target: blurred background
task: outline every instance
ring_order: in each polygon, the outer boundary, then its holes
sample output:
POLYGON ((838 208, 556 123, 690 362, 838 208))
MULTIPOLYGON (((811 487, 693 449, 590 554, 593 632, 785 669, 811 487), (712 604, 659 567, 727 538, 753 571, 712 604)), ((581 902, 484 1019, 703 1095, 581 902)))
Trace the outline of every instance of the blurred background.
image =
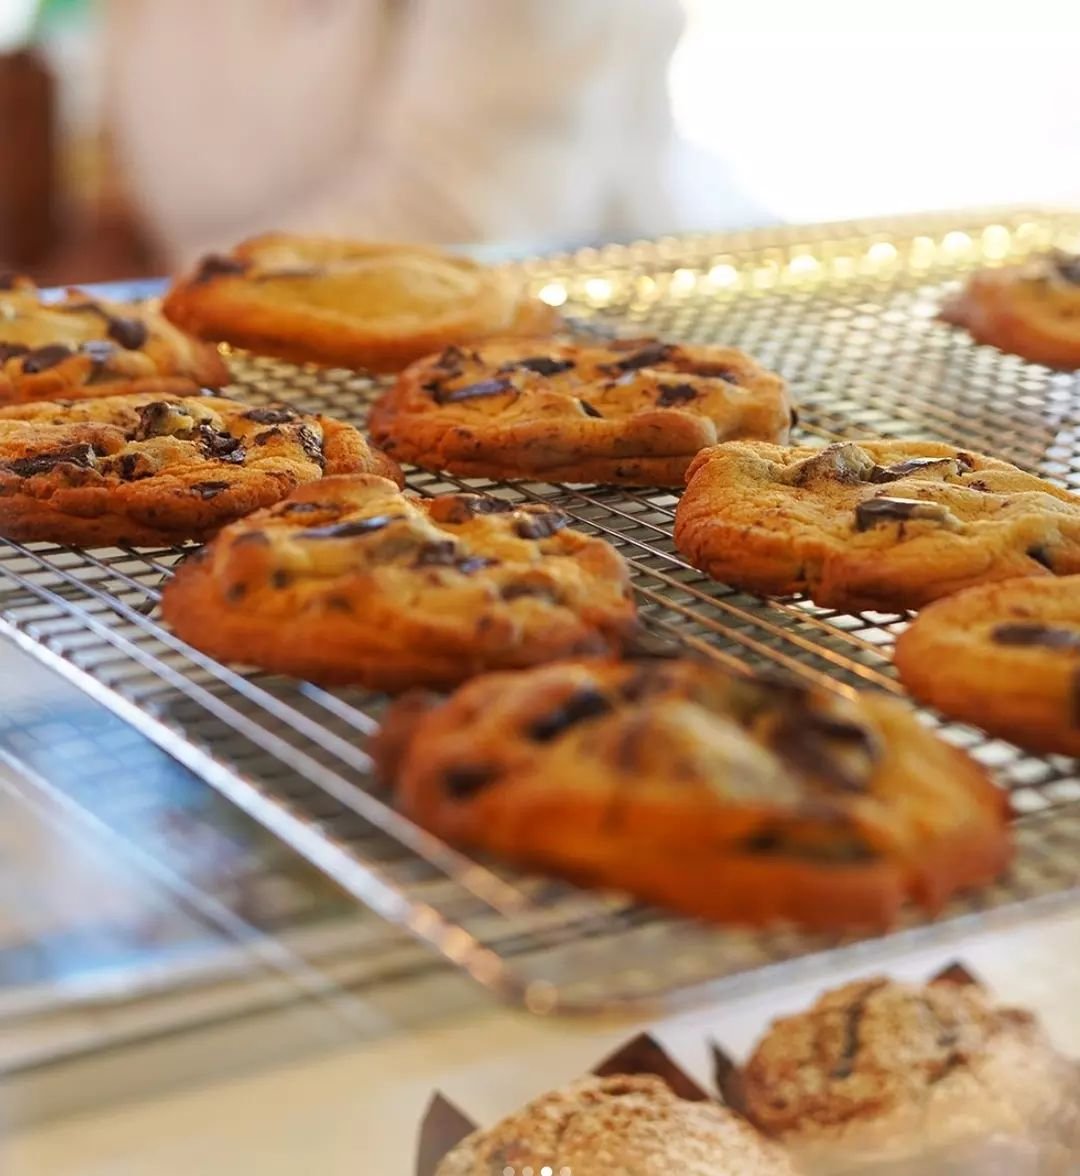
POLYGON ((1072 89, 1079 16, 1054 0, 996 4, 989 0, 945 0, 869 6, 856 0, 464 0, 1 0, 0 5, 0 263, 30 272, 44 283, 157 274, 260 229, 276 227, 448 242, 502 241, 534 248, 657 233, 1013 202, 1070 203, 1080 201, 1080 110, 1072 89))

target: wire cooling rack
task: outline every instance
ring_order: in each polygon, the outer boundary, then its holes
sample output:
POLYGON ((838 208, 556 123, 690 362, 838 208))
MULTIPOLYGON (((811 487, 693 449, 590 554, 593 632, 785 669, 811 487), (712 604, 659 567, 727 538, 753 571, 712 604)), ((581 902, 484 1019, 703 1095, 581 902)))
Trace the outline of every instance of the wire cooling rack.
MULTIPOLYGON (((784 966, 813 952, 865 952, 870 944, 781 930, 764 933, 710 928, 608 895, 589 892, 465 857, 403 820, 373 784, 365 744, 376 728, 383 699, 358 690, 335 689, 223 666, 174 638, 157 620, 160 590, 183 549, 76 550, 52 545, 0 543, 0 631, 127 720, 381 915, 412 932, 482 983, 536 1011, 599 1008, 681 992, 696 984, 784 966)), ((978 345, 933 317, 945 291, 969 269, 1080 241, 1080 217, 1013 211, 996 215, 949 216, 640 242, 521 263, 543 298, 596 328, 740 346, 787 377, 799 402, 802 440, 865 436, 934 437, 992 453, 1080 490, 1080 384, 1074 375, 1055 373, 978 345)), ((797 598, 767 602, 712 582, 683 561, 671 544, 674 492, 464 480, 413 471, 409 485, 423 495, 466 488, 557 505, 582 528, 610 540, 630 562, 645 623, 727 664, 778 668, 831 689, 869 688, 900 694, 889 657, 904 616, 878 613, 842 614, 797 598)), ((959 936, 991 917, 1026 917, 1038 905, 1080 897, 1080 770, 1075 759, 1033 756, 960 725, 938 723, 944 735, 994 767, 1017 812, 1018 861, 1006 881, 958 901, 931 923, 913 915, 894 935, 926 939, 959 936)), ((233 354, 234 394, 255 403, 278 399, 361 423, 377 386, 363 375, 233 354)))

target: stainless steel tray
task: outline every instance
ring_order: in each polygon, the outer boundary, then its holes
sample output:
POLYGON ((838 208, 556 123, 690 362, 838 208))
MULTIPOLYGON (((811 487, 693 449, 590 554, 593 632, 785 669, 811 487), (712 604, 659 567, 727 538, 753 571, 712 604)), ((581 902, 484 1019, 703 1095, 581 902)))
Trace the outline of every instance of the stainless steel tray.
MULTIPOLYGON (((404 927, 482 983, 535 1011, 594 1009, 684 992, 698 984, 792 965, 812 953, 873 951, 873 944, 781 930, 763 933, 710 928, 628 902, 468 859, 398 816, 370 782, 365 742, 376 727, 382 699, 357 690, 335 690, 220 665, 175 639, 157 620, 158 593, 181 549, 76 551, 51 545, 0 543, 0 631, 123 717, 389 921, 404 927)), ((1068 486, 1080 489, 1080 381, 980 346, 933 319, 945 289, 971 267, 1078 240, 1080 216, 1012 210, 640 242, 521 263, 546 299, 600 328, 738 345, 787 376, 799 401, 802 437, 930 436, 995 453, 1068 486)), ((528 483, 500 487, 500 494, 556 504, 582 528, 609 538, 630 561, 646 623, 725 662, 779 668, 842 692, 857 687, 901 693, 890 664, 890 647, 906 618, 876 613, 841 614, 798 599, 764 601, 711 582, 680 559, 670 540, 674 493, 528 483)), ((932 923, 912 915, 893 941, 957 938, 989 919, 1027 918, 1040 905, 1080 898, 1080 770, 1072 758, 1031 756, 961 725, 941 724, 944 734, 995 768, 1018 813, 1019 861, 1003 884, 955 903, 932 923)), ((377 385, 358 373, 297 366, 236 353, 231 356, 236 394, 255 402, 282 400, 361 422, 377 385)), ((413 471, 409 484, 420 493, 496 486, 413 471)))

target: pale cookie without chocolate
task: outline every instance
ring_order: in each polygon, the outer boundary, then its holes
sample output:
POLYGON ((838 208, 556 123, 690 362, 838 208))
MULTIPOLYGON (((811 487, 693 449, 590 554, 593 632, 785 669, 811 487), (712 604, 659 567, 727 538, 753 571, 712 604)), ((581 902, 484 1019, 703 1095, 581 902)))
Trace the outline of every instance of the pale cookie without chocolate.
POLYGON ((29 278, 0 276, 0 406, 35 401, 148 393, 164 396, 196 395, 199 386, 218 387, 228 382, 229 372, 215 347, 189 337, 162 316, 152 303, 114 304, 73 288, 61 300, 45 302, 29 278))
POLYGON ((789 682, 736 678, 709 661, 671 660, 583 661, 476 678, 445 701, 407 697, 388 713, 373 754, 405 813, 449 843, 489 851, 511 862, 544 868, 584 883, 617 888, 691 915, 757 926, 783 920, 816 928, 887 927, 908 899, 935 910, 958 889, 988 883, 1002 871, 1012 852, 1003 796, 976 762, 926 729, 903 704, 873 692, 851 700, 789 682))
POLYGON ((1023 578, 975 587, 938 602, 924 610, 898 640, 893 658, 904 684, 915 697, 947 714, 1032 749, 1080 756, 1080 575, 1056 578, 1023 578))
POLYGON ((146 394, 60 402, 39 402, 0 410, 0 536, 23 541, 44 540, 80 546, 173 544, 188 539, 205 539, 223 525, 255 509, 279 501, 299 485, 335 473, 365 471, 400 476, 392 461, 368 445, 353 427, 326 417, 304 415, 284 405, 258 407, 216 397, 163 398, 146 394))
POLYGON ((823 994, 808 1011, 776 1021, 757 1047, 741 1075, 746 1114, 764 1131, 785 1144, 810 1176, 849 1174, 903 1176, 1073 1176, 1080 1168, 1080 1071, 1076 1062, 1055 1052, 1031 1013, 995 1005, 979 987, 938 981, 922 987, 872 977, 823 994))
POLYGON ((208 256, 189 274, 176 281, 165 299, 165 312, 174 322, 202 338, 222 340, 250 350, 301 362, 313 362, 382 372, 398 370, 410 362, 449 345, 500 334, 540 335, 552 329, 559 318, 549 306, 528 294, 521 277, 436 248, 268 232, 239 244, 229 254, 208 256))
POLYGON ((677 509, 674 534, 680 552, 716 580, 757 593, 780 596, 805 591, 820 605, 844 609, 910 610, 974 584, 1023 575, 1080 573, 1080 498, 999 460, 931 441, 877 440, 833 444, 824 449, 788 448, 759 443, 730 443, 702 452, 691 466, 686 490, 677 509))
POLYGON ((783 381, 743 353, 730 348, 669 343, 650 338, 580 344, 558 341, 495 340, 472 348, 451 348, 409 367, 372 409, 370 427, 377 442, 401 461, 461 475, 643 485, 681 485, 690 459, 703 448, 725 439, 745 437, 786 441, 794 412, 783 381))
POLYGON ((943 320, 966 329, 975 340, 1050 367, 1071 370, 1080 367, 1080 256, 1054 251, 1017 265, 978 271, 969 278, 964 287, 945 304, 940 314, 943 320))
POLYGON ((579 653, 615 649, 636 624, 628 570, 613 546, 568 528, 565 515, 542 505, 520 504, 466 494, 423 499, 402 493, 393 483, 378 477, 332 478, 300 489, 288 501, 230 527, 197 559, 188 560, 165 590, 162 607, 165 618, 182 638, 212 655, 323 682, 353 682, 390 691, 416 685, 450 685, 485 669, 529 665, 579 653))
POLYGON ((453 1149, 440 1163, 435 1176, 502 1176, 503 1172, 570 1173, 574 1176, 741 1176, 797 1176, 797 1171, 781 1148, 759 1136, 750 1125, 717 1102, 681 1100, 656 1076, 617 1076, 585 1079, 565 1088, 546 1093, 492 1127, 474 1132, 453 1149))

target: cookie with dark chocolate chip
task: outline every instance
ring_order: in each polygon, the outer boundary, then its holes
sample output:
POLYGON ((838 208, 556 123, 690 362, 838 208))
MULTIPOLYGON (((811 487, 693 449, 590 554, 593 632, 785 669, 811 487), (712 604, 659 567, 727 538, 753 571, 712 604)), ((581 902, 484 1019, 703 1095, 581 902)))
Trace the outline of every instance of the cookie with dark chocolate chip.
POLYGON ((118 304, 72 289, 61 300, 44 301, 31 281, 19 277, 0 291, 0 406, 40 400, 88 398, 126 394, 155 393, 162 396, 196 396, 200 386, 219 387, 228 381, 230 373, 214 347, 186 336, 149 303, 118 304))
POLYGON ((1080 756, 1080 575, 1058 577, 1022 578, 973 587, 927 607, 897 641, 894 660, 903 682, 915 697, 948 715, 1035 750, 1080 756))
POLYGON ((235 660, 326 683, 349 682, 392 691, 415 686, 449 686, 484 670, 532 665, 556 658, 616 650, 636 627, 627 565, 610 544, 570 528, 566 516, 546 506, 461 494, 422 498, 401 492, 391 481, 374 476, 329 478, 301 487, 284 503, 246 518, 223 531, 197 565, 182 568, 164 592, 163 616, 183 639, 221 660, 235 660))
POLYGON ((376 441, 401 460, 434 470, 447 470, 460 475, 642 485, 681 485, 689 460, 704 447, 735 437, 785 442, 792 420, 793 407, 783 381, 741 352, 723 347, 666 343, 652 338, 586 343, 500 339, 486 342, 468 350, 453 348, 412 365, 371 409, 370 426, 376 441))
POLYGON ((259 409, 230 400, 205 396, 166 398, 145 394, 57 402, 43 401, 0 410, 0 535, 21 541, 44 540, 80 546, 126 544, 153 545, 207 538, 223 525, 255 509, 280 501, 299 485, 322 478, 323 473, 370 472, 401 477, 392 461, 370 447, 353 427, 328 418, 302 415, 284 406, 259 409), (266 441, 266 414, 274 414, 273 437, 266 441))
POLYGON ((1027 575, 1048 577, 1080 572, 1080 497, 1002 461, 930 441, 869 440, 834 444, 822 449, 784 447, 752 442, 724 444, 702 452, 689 468, 687 488, 676 511, 674 538, 681 553, 715 579, 757 593, 781 596, 804 591, 818 604, 852 611, 913 609, 974 584, 1027 575))
POLYGON ((783 920, 824 928, 888 925, 908 900, 934 910, 957 890, 988 883, 1001 872, 1012 853, 1004 798, 975 761, 924 727, 904 704, 876 693, 847 698, 786 682, 734 677, 709 660, 584 660, 474 678, 448 699, 407 697, 389 711, 373 752, 404 813, 452 844, 489 851, 508 860, 612 888, 700 917, 758 925, 783 920))

